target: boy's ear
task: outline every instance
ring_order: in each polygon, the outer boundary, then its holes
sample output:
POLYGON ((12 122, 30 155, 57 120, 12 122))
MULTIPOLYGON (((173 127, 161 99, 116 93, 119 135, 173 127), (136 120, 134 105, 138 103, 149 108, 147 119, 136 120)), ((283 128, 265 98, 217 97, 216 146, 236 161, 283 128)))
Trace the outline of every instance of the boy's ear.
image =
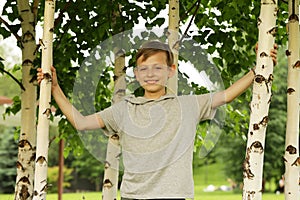
POLYGON ((170 66, 169 69, 169 73, 168 77, 170 78, 173 77, 176 71, 176 65, 174 64, 170 66))

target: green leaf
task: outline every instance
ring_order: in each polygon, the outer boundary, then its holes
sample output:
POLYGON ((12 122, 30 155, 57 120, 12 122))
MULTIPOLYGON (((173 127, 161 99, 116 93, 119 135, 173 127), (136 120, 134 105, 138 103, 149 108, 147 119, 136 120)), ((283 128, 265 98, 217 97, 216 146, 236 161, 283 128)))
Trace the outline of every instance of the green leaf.
POLYGON ((165 20, 164 18, 157 18, 154 22, 153 20, 153 24, 152 22, 151 24, 160 26, 164 24, 165 20))
POLYGON ((1 27, 0 28, 0 35, 2 35, 4 39, 9 37, 10 35, 11 37, 11 32, 6 29, 7 28, 1 27))

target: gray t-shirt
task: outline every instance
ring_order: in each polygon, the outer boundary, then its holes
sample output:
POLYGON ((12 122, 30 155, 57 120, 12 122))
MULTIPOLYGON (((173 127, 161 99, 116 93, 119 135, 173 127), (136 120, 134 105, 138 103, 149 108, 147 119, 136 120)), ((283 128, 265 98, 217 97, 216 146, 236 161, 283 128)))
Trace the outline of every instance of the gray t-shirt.
POLYGON ((192 169, 193 152, 194 142, 197 124, 202 120, 211 119, 214 115, 214 111, 211 107, 211 94, 195 95, 179 96, 167 95, 155 100, 147 99, 143 97, 138 97, 130 96, 99 113, 105 124, 105 130, 107 134, 119 134, 124 166, 124 173, 121 186, 121 196, 127 198, 139 199, 148 198, 194 198, 194 187, 192 169))

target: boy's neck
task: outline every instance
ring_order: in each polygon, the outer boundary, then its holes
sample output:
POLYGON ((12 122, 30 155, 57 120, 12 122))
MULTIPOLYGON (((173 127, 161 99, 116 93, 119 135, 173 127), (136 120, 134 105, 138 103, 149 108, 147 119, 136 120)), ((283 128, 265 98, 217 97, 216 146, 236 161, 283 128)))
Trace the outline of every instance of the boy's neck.
POLYGON ((158 99, 166 94, 165 90, 164 92, 161 92, 157 93, 159 92, 153 93, 149 92, 145 92, 144 97, 147 99, 158 99))

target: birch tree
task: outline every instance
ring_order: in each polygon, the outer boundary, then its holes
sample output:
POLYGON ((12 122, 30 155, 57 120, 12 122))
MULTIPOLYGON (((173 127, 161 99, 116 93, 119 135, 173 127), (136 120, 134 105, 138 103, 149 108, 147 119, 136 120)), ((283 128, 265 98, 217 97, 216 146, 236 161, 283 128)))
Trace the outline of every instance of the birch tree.
POLYGON ((271 89, 273 78, 273 62, 271 57, 269 54, 274 45, 276 30, 276 21, 278 9, 276 0, 261 0, 261 4, 260 15, 258 19, 258 27, 259 31, 258 46, 254 81, 253 85, 252 100, 250 106, 251 111, 247 145, 246 150, 246 154, 243 166, 244 181, 243 196, 243 200, 258 200, 262 199, 262 189, 263 167, 265 144, 265 138, 267 125, 269 120, 268 113, 271 100, 271 89))
POLYGON ((299 156, 299 113, 300 87, 300 75, 299 70, 300 66, 299 53, 299 6, 299 0, 289 0, 288 5, 289 16, 288 23, 288 49, 286 53, 288 60, 287 100, 287 113, 286 134, 285 153, 284 157, 285 165, 285 173, 284 177, 285 183, 285 200, 291 200, 300 199, 299 176, 300 157, 299 156))
POLYGON ((53 32, 54 22, 55 0, 45 0, 44 20, 43 39, 39 42, 41 42, 42 52, 42 62, 41 66, 44 74, 44 78, 40 85, 40 90, 39 109, 37 131, 37 145, 36 156, 34 190, 34 200, 42 200, 46 199, 46 194, 48 185, 47 182, 48 156, 49 134, 49 124, 51 112, 50 106, 51 98, 51 72, 50 67, 53 65, 52 52, 53 32))
POLYGON ((17 173, 15 189, 15 195, 14 199, 17 200, 21 199, 23 200, 32 199, 33 195, 34 169, 34 165, 36 145, 36 97, 37 99, 36 88, 32 80, 33 76, 30 74, 30 70, 34 68, 33 63, 36 57, 36 52, 35 29, 37 14, 37 6, 40 1, 36 0, 30 7, 29 0, 17 0, 19 16, 21 20, 22 36, 19 40, 21 44, 22 54, 22 83, 25 89, 21 93, 21 129, 18 148, 17 173))
POLYGON ((179 17, 179 0, 169 0, 169 20, 168 35, 169 33, 168 40, 170 48, 174 55, 174 63, 176 67, 176 68, 174 76, 169 79, 167 85, 167 92, 173 94, 177 94, 178 86, 177 82, 178 78, 178 59, 179 41, 179 33, 178 35, 179 27, 179 22, 180 18, 179 17))
MULTIPOLYGON (((108 200, 117 199, 118 184, 119 168, 119 161, 121 150, 120 145, 119 138, 120 137, 116 134, 110 136, 108 140, 106 157, 104 173, 104 177, 102 193, 102 200, 108 200)), ((115 82, 113 98, 113 103, 119 102, 125 95, 126 88, 125 71, 125 53, 120 49, 115 49, 115 61, 114 76, 115 82)))

